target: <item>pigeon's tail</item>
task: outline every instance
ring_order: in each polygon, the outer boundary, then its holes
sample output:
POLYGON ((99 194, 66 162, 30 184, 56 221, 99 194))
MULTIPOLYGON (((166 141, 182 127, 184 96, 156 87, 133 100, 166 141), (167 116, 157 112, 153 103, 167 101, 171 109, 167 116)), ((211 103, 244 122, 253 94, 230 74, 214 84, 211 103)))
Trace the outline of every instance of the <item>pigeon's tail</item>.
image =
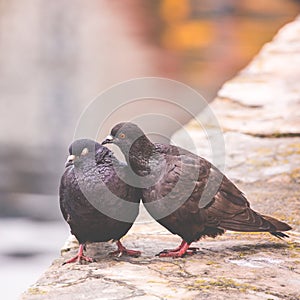
POLYGON ((281 231, 287 231, 291 229, 289 225, 274 218, 257 213, 249 208, 240 213, 234 216, 234 217, 221 220, 220 225, 221 228, 235 231, 248 232, 268 232, 277 237, 283 238, 288 236, 281 231))
POLYGON ((286 234, 281 232, 270 232, 271 234, 280 239, 285 238, 289 238, 289 235, 286 234))
POLYGON ((263 215, 262 217, 273 225, 276 229, 276 231, 270 233, 278 238, 285 238, 290 237, 286 234, 281 232, 282 231, 287 231, 291 229, 292 229, 289 225, 276 219, 269 216, 267 216, 263 215))
POLYGON ((273 225, 276 229, 276 231, 287 231, 291 229, 292 229, 289 225, 274 218, 269 216, 262 215, 262 217, 273 225))

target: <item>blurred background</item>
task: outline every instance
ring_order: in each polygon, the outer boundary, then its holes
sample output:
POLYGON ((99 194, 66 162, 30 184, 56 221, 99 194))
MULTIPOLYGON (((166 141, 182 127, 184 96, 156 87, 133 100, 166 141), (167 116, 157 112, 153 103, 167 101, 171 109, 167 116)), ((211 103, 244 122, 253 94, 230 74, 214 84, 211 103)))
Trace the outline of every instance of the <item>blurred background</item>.
MULTIPOLYGON (((1 292, 5 299, 14 299, 35 280, 58 254, 70 230, 62 219, 58 204, 58 187, 67 154, 67 148, 72 140, 77 121, 85 107, 100 92, 121 81, 137 77, 152 76, 166 77, 180 81, 196 89, 209 101, 213 100, 220 86, 248 63, 265 42, 269 42, 279 28, 299 14, 300 0, 265 0, 261 1, 239 0, 154 0, 150 1, 130 0, 51 1, 39 0, 18 1, 14 0, 0 0, 0 95, 1 103, 0 118, 1 122, 0 135, 0 234, 1 238, 0 257, 0 272, 1 292)), ((184 124, 190 120, 183 118, 179 121, 184 124)), ((176 129, 168 128, 170 135, 176 129)))

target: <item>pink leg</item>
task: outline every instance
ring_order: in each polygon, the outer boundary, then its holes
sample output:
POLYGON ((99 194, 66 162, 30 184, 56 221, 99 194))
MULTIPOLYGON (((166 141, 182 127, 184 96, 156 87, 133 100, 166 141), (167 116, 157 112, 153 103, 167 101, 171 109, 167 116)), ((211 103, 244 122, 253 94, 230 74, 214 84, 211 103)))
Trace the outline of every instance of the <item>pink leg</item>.
POLYGON ((172 258, 178 257, 182 257, 186 254, 192 255, 193 254, 198 250, 199 250, 199 248, 193 247, 188 247, 191 245, 186 242, 187 241, 182 240, 181 245, 174 249, 166 249, 157 254, 157 256, 162 257, 174 257, 172 258))
POLYGON ((138 257, 142 254, 140 253, 142 252, 134 250, 126 249, 119 240, 116 242, 118 249, 115 251, 110 253, 110 255, 114 255, 115 256, 120 257, 124 254, 129 256, 138 257))
POLYGON ((89 262, 93 262, 94 260, 91 258, 83 255, 84 245, 85 244, 80 244, 78 252, 76 256, 70 259, 63 263, 63 265, 70 263, 76 262, 76 261, 80 262, 82 260, 89 262))
POLYGON ((173 249, 165 249, 161 252, 177 252, 184 246, 185 242, 183 239, 181 243, 177 248, 173 249))

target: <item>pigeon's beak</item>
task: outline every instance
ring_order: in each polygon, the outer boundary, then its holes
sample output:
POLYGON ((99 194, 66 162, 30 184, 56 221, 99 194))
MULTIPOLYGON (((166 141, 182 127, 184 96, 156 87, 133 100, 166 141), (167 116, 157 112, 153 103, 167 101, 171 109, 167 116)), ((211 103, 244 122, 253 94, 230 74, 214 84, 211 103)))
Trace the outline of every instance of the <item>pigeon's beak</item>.
POLYGON ((75 157, 75 155, 69 155, 66 161, 65 166, 66 167, 67 167, 73 164, 75 157))
POLYGON ((111 135, 108 135, 104 141, 103 140, 102 145, 109 144, 109 143, 113 143, 114 139, 115 138, 111 135))

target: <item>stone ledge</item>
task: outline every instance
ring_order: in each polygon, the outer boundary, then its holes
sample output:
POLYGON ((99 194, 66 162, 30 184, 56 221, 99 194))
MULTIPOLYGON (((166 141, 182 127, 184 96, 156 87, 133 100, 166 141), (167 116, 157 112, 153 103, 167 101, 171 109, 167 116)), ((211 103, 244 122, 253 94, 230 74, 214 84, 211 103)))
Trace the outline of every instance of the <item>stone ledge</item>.
MULTIPOLYGON (((141 258, 131 258, 123 257, 119 258, 109 257, 108 252, 115 249, 114 245, 107 243, 96 243, 88 246, 88 253, 97 259, 97 262, 88 264, 72 264, 62 266, 62 262, 76 253, 77 249, 75 244, 52 264, 43 276, 23 295, 22 299, 152 299, 202 299, 208 297, 212 299, 223 299, 227 296, 231 299, 295 299, 300 296, 298 286, 300 278, 300 232, 292 232, 290 242, 281 241, 267 234, 251 234, 228 232, 223 236, 216 239, 209 238, 194 244, 201 249, 194 256, 181 259, 158 258, 154 255, 163 248, 171 248, 177 245, 179 238, 171 235, 155 222, 145 224, 137 222, 124 240, 124 245, 143 250, 141 258)), ((280 212, 281 218, 288 212, 284 210, 280 212)))
MULTIPOLYGON (((62 257, 56 259, 38 281, 23 294, 22 299, 152 299, 202 299, 208 297, 212 299, 222 299, 226 296, 232 299, 295 299, 300 296, 298 287, 300 278, 300 227, 299 219, 294 214, 294 223, 298 223, 292 233, 289 242, 281 241, 268 234, 259 233, 255 234, 228 232, 224 235, 216 239, 209 238, 193 244, 201 249, 194 256, 181 259, 158 258, 154 255, 164 248, 171 248, 179 244, 179 238, 170 234, 157 223, 153 221, 143 212, 139 219, 130 232, 123 241, 126 246, 142 250, 144 254, 139 258, 133 258, 123 257, 119 258, 107 256, 109 252, 115 249, 115 245, 108 243, 95 243, 87 246, 88 254, 96 258, 97 262, 88 264, 72 264, 61 266, 64 261, 76 253, 77 245, 73 242, 66 245, 62 257)), ((257 188, 244 186, 241 188, 249 190, 248 197, 253 199, 253 205, 263 212, 267 210, 265 200, 269 196, 267 192, 275 191, 278 197, 269 201, 279 202, 280 197, 278 192, 294 191, 294 197, 300 200, 300 191, 293 185, 285 189, 273 187, 267 191, 261 193, 262 187, 257 188)), ((274 205, 271 213, 283 219, 289 219, 293 223, 290 213, 300 203, 289 201, 279 212, 274 205)))
MULTIPOLYGON (((228 156, 226 174, 239 181, 239 186, 246 194, 253 208, 287 221, 294 227, 287 241, 278 240, 267 234, 228 233, 216 239, 206 239, 194 244, 201 249, 194 256, 181 259, 158 258, 154 255, 162 249, 176 247, 180 239, 170 234, 163 228, 148 217, 144 210, 138 220, 124 240, 126 246, 142 250, 143 254, 140 258, 110 257, 106 254, 116 248, 108 243, 96 243, 88 246, 88 254, 96 258, 97 262, 89 264, 73 264, 62 266, 62 262, 75 253, 77 247, 76 243, 68 243, 64 247, 63 256, 54 261, 38 281, 20 297, 25 300, 46 299, 201 299, 286 299, 295 300, 300 298, 300 223, 299 216, 300 196, 299 181, 300 151, 299 123, 300 99, 299 79, 300 45, 300 18, 283 28, 271 43, 267 44, 249 66, 235 78, 224 85, 212 106, 224 130, 228 156), (282 137, 293 133, 295 137, 282 137)), ((187 128, 193 136, 201 153, 206 145, 203 141, 203 132, 192 122, 187 128)), ((180 133, 176 136, 181 139, 180 133)))
MULTIPOLYGON (((268 42, 247 67, 231 80, 225 83, 219 92, 218 96, 208 108, 213 111, 224 134, 226 167, 225 172, 231 179, 247 183, 260 181, 269 182, 300 182, 300 88, 299 84, 300 72, 300 16, 295 21, 284 26, 269 44, 268 42)), ((211 146, 207 134, 212 137, 216 128, 206 117, 205 109, 199 116, 204 128, 210 128, 205 133, 195 120, 190 122, 186 127, 194 142, 198 153, 212 161, 215 154, 210 150, 211 146)), ((176 133, 174 138, 177 144, 186 146, 191 143, 182 142, 183 131, 176 133)))
POLYGON ((300 18, 297 18, 295 21, 283 27, 275 37, 272 42, 266 44, 250 64, 236 77, 224 84, 218 94, 218 98, 213 102, 212 107, 222 127, 227 131, 236 131, 256 136, 261 136, 300 135, 300 112, 299 108, 300 94, 299 80, 300 76, 300 18))

